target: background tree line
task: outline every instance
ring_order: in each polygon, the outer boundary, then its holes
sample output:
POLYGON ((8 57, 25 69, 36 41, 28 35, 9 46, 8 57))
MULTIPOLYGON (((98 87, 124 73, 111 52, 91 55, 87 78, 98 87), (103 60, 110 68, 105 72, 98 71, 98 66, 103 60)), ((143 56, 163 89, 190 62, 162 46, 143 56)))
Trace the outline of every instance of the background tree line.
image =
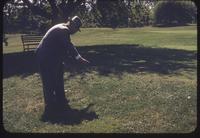
POLYGON ((49 27, 57 23, 63 22, 67 20, 74 15, 80 16, 83 22, 83 27, 110 27, 114 28, 119 27, 140 27, 150 25, 175 25, 191 23, 197 23, 197 9, 194 2, 190 1, 177 1, 167 0, 163 1, 153 0, 115 0, 111 1, 93 0, 28 0, 11 0, 4 2, 3 13, 3 22, 4 32, 8 33, 15 32, 28 32, 32 31, 44 33, 49 27))

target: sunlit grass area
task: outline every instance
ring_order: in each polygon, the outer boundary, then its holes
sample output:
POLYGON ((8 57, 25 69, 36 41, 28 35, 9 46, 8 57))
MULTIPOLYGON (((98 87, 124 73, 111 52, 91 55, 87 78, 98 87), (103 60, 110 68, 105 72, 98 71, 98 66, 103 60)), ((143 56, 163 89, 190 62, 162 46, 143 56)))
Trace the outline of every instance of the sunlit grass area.
POLYGON ((154 27, 132 28, 119 28, 115 29, 105 28, 81 28, 81 31, 71 37, 73 42, 77 47, 82 56, 91 61, 91 65, 81 66, 73 62, 68 65, 65 70, 64 79, 67 100, 68 98, 71 108, 79 110, 85 109, 88 105, 93 104, 88 112, 94 112, 99 118, 88 119, 81 116, 73 123, 69 124, 64 124, 45 122, 40 121, 41 114, 43 113, 44 105, 41 80, 38 71, 33 51, 24 53, 20 38, 20 34, 5 34, 8 38, 8 46, 3 46, 3 123, 5 130, 10 132, 35 133, 189 133, 195 130, 197 126, 197 59, 197 29, 194 25, 190 26, 163 28, 154 27))
MULTIPOLYGON (((192 26, 176 27, 163 28, 155 27, 132 28, 119 28, 115 29, 107 28, 81 28, 81 32, 79 32, 74 35, 72 35, 72 42, 77 46, 87 46, 96 45, 117 44, 132 44, 145 45, 145 47, 166 48, 178 49, 193 50, 197 50, 197 26, 193 25, 192 26)), ((21 41, 20 34, 7 34, 8 40, 10 47, 3 47, 4 53, 20 51, 23 51, 22 43, 21 41)))
POLYGON ((180 27, 160 28, 156 27, 132 28, 121 28, 115 29, 107 28, 97 29, 99 28, 84 29, 86 28, 80 29, 83 31, 71 37, 73 38, 72 39, 76 45, 80 46, 82 45, 113 44, 134 44, 145 45, 145 47, 167 48, 178 49, 196 50, 197 48, 196 44, 197 44, 197 30, 196 26, 190 26, 188 27, 180 27))

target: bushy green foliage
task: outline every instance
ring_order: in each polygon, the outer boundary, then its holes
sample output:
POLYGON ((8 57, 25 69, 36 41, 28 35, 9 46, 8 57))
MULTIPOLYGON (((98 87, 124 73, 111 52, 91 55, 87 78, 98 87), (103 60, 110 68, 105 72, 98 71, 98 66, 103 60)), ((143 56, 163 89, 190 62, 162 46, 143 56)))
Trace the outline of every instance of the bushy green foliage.
POLYGON ((190 1, 174 1, 168 0, 170 1, 159 1, 156 6, 154 10, 154 24, 168 25, 174 25, 174 24, 178 25, 182 25, 184 24, 196 22, 197 18, 197 9, 194 3, 190 1))
POLYGON ((70 7, 66 5, 62 7, 62 4, 59 6, 54 3, 49 3, 50 1, 37 0, 41 3, 36 4, 30 3, 29 7, 26 3, 21 3, 18 1, 10 1, 4 4, 3 15, 4 32, 9 33, 18 32, 22 33, 33 32, 38 32, 43 33, 55 23, 65 22, 68 17, 72 17, 74 15, 78 15, 82 19, 83 25, 82 27, 109 27, 113 28, 122 27, 140 27, 152 24, 153 20, 155 24, 162 24, 167 25, 175 23, 177 24, 196 23, 197 17, 196 18, 197 10, 194 3, 190 1, 153 1, 144 1, 140 0, 136 1, 129 0, 103 1, 98 0, 95 4, 90 1, 91 10, 78 6, 69 12, 70 7), (158 3, 155 8, 153 11, 155 3, 158 3), (52 8, 52 5, 56 7, 56 10, 52 8))
POLYGON ((150 8, 149 10, 146 6, 142 5, 134 5, 130 10, 129 26, 130 27, 135 27, 140 26, 149 25, 151 21, 150 17, 151 11, 150 13, 150 8))
MULTIPOLYGON (((62 6, 57 9, 59 10, 54 13, 50 4, 48 1, 43 1, 39 0, 40 4, 35 5, 33 4, 31 9, 29 9, 25 2, 22 6, 18 1, 13 2, 9 2, 5 3, 4 8, 4 14, 3 18, 4 22, 4 32, 8 33, 11 32, 17 32, 24 33, 32 31, 37 32, 44 33, 51 26, 56 23, 62 22, 66 21, 69 16, 77 15, 81 17, 83 23, 83 27, 109 27, 113 28, 120 27, 135 27, 147 25, 151 22, 150 15, 150 11, 144 2, 130 1, 123 1, 119 0, 113 1, 97 1, 94 5, 94 3, 90 5, 92 6, 91 10, 78 6, 70 13, 63 13, 62 6), (53 19, 54 14, 57 16, 53 19)), ((64 7, 65 11, 68 7, 64 7)))
POLYGON ((128 16, 128 10, 125 3, 119 0, 114 2, 112 1, 108 1, 110 2, 104 1, 99 1, 97 7, 98 5, 98 9, 102 17, 101 20, 102 26, 115 28, 118 27, 125 27, 127 26, 128 16))
POLYGON ((135 27, 149 25, 151 22, 151 18, 150 16, 151 12, 149 8, 148 10, 148 7, 141 3, 142 4, 137 4, 137 2, 135 1, 131 2, 129 6, 123 1, 119 0, 117 1, 98 1, 98 2, 93 8, 90 12, 81 10, 78 11, 78 16, 79 14, 81 18, 82 16, 83 26, 86 27, 109 27, 113 28, 120 27, 135 27))
POLYGON ((82 27, 99 27, 101 26, 101 22, 100 18, 101 20, 101 16, 99 12, 99 11, 95 5, 91 11, 89 13, 87 9, 78 9, 75 13, 74 11, 73 15, 79 15, 77 16, 81 17, 82 23, 82 27))
POLYGON ((12 13, 8 16, 7 17, 4 13, 3 19, 4 25, 4 32, 8 33, 17 32, 25 33, 28 32, 45 32, 48 27, 49 29, 50 24, 50 20, 47 19, 47 18, 37 15, 33 15, 31 11, 28 9, 17 9, 15 13, 12 13))

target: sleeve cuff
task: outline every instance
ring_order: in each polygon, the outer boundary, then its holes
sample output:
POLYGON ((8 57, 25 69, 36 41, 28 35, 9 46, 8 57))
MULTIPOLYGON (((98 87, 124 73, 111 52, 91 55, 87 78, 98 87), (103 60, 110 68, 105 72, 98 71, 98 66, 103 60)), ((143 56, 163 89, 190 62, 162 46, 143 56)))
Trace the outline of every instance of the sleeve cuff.
POLYGON ((74 58, 77 60, 81 58, 80 54, 79 54, 74 58))

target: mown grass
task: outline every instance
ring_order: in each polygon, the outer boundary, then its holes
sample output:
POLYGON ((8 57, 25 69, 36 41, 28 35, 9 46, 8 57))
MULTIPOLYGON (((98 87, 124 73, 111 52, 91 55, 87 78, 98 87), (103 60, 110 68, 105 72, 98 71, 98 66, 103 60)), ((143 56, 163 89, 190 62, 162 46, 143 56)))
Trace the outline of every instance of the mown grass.
POLYGON ((75 109, 82 110, 90 104, 94 104, 89 110, 97 114, 98 118, 91 120, 84 119, 76 124, 54 124, 41 122, 40 119, 44 107, 41 81, 37 69, 33 53, 22 54, 22 46, 20 41, 19 34, 8 35, 8 46, 3 46, 3 66, 3 123, 5 130, 9 132, 36 133, 98 133, 189 133, 195 130, 197 126, 197 70, 196 55, 197 45, 196 26, 189 26, 185 27, 157 28, 148 27, 140 28, 123 28, 114 30, 107 28, 82 28, 82 32, 72 36, 72 40, 82 55, 92 62, 89 66, 82 66, 72 63, 66 69, 64 76, 66 95, 70 102, 70 106, 75 109))

